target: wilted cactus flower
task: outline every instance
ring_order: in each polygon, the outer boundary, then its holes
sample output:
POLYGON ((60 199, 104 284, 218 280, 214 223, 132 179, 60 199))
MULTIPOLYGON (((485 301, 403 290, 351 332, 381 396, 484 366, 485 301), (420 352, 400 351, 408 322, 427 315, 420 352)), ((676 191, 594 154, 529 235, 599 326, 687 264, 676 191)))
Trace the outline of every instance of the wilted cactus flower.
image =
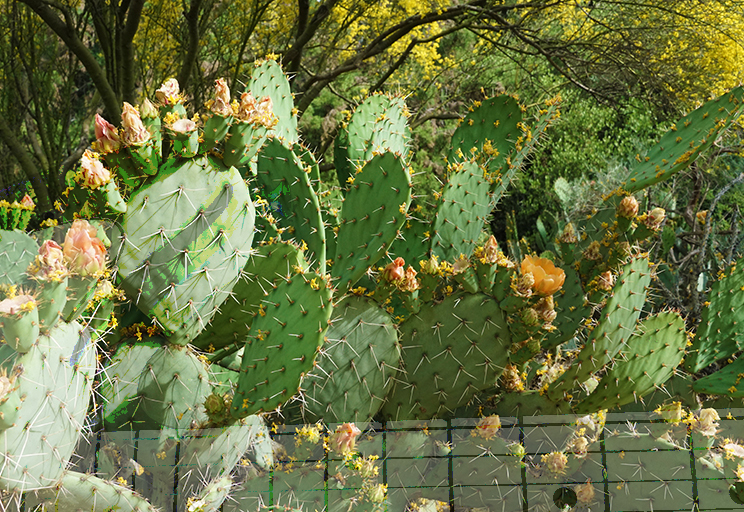
POLYGON ((29 195, 25 194, 23 198, 21 200, 19 204, 23 207, 27 209, 31 209, 35 207, 35 205, 33 201, 29 195))
POLYGON ((223 78, 215 80, 215 96, 211 108, 212 112, 225 117, 232 115, 233 113, 231 106, 230 92, 226 82, 223 78))
POLYGON ((71 271, 84 277, 101 274, 104 270, 106 265, 106 249, 102 242, 97 238, 97 230, 85 220, 75 220, 66 235, 63 247, 63 251, 66 263, 71 271))
POLYGON ((382 279, 388 282, 396 284, 402 281, 405 277, 405 269, 404 271, 405 262, 403 258, 399 257, 390 263, 383 269, 382 274, 382 279))
POLYGON ((195 122, 191 120, 186 118, 182 118, 175 121, 169 127, 173 132, 181 134, 189 134, 193 132, 197 127, 195 122))
POLYGON ((17 295, 11 298, 8 298, 0 302, 0 316, 12 316, 19 315, 32 310, 36 307, 36 301, 34 297, 30 295, 22 294, 24 295, 17 295))
POLYGON ((572 223, 568 223, 564 228, 561 234, 557 240, 561 243, 572 244, 577 242, 578 239, 574 225, 572 223))
POLYGON ((657 207, 650 211, 647 216, 644 222, 647 228, 654 231, 658 230, 665 219, 665 209, 657 207))
POLYGON ((638 201, 632 196, 626 196, 620 203, 617 208, 617 216, 629 219, 633 219, 637 215, 639 207, 638 201))
POLYGON ((273 106, 270 97, 265 96, 258 103, 250 92, 245 92, 241 95, 241 99, 237 113, 237 117, 244 122, 261 125, 267 128, 272 128, 277 124, 278 120, 273 113, 273 106))
POLYGON ((712 408, 707 408, 701 410, 697 419, 693 426, 694 430, 704 436, 711 437, 715 436, 720 418, 716 410, 712 408))
POLYGON ((595 492, 593 485, 591 483, 591 479, 585 483, 576 485, 574 488, 575 494, 576 492, 577 503, 584 506, 588 505, 594 502, 595 492))
POLYGON ((417 272, 409 265, 405 272, 403 280, 398 284, 398 288, 402 291, 407 292, 412 292, 417 290, 420 288, 420 284, 416 278, 417 272))
POLYGON ((98 158, 98 154, 87 149, 81 158, 81 168, 77 175, 79 183, 82 187, 94 190, 108 183, 111 179, 111 175, 109 170, 103 166, 102 162, 98 158))
POLYGON ((125 145, 142 145, 150 139, 150 134, 143 124, 139 112, 135 107, 125 101, 122 110, 122 124, 123 132, 122 139, 125 145))
POLYGON ((372 486, 367 489, 367 496, 371 503, 382 503, 386 499, 387 493, 387 484, 377 484, 372 486))
POLYGON ((470 265, 469 259, 462 253, 459 258, 454 261, 452 272, 454 276, 465 271, 470 265))
POLYGON ((8 395, 18 387, 15 384, 15 376, 8 377, 5 371, 3 369, 0 373, 0 404, 4 403, 8 399, 8 395))
POLYGON ((553 262, 545 258, 538 258, 526 255, 521 264, 521 270, 522 274, 532 273, 534 279, 533 290, 542 295, 551 295, 557 292, 562 286, 565 280, 565 272, 561 269, 556 267, 553 262))
POLYGON ((182 101, 182 97, 180 93, 180 87, 177 80, 175 78, 171 78, 162 84, 160 88, 156 92, 156 99, 160 104, 165 106, 174 105, 182 101))
POLYGON ((725 457, 730 460, 737 458, 744 459, 744 447, 743 447, 737 443, 732 442, 730 439, 725 439, 723 447, 725 457))
POLYGON ((541 460, 547 470, 555 475, 564 474, 568 463, 568 457, 562 452, 553 452, 541 456, 541 460))
POLYGON ((489 440, 496 436, 501 427, 500 417, 496 414, 481 418, 476 426, 475 434, 487 440, 489 440))
POLYGON ((42 281, 50 281, 59 282, 68 276, 68 271, 64 261, 64 255, 62 249, 57 243, 52 240, 47 240, 42 244, 34 261, 28 266, 27 273, 33 278, 42 281))
POLYGON ((334 433, 329 440, 330 446, 332 450, 339 454, 343 454, 354 450, 356 439, 362 432, 352 423, 344 423, 336 428, 334 433))
POLYGON ((95 132, 96 138, 95 149, 99 152, 105 154, 116 151, 120 148, 120 140, 117 128, 103 118, 98 114, 95 115, 95 132))
POLYGON ((604 272, 598 276, 597 281, 597 286, 600 290, 607 291, 611 291, 615 283, 615 277, 613 273, 609 270, 604 272))

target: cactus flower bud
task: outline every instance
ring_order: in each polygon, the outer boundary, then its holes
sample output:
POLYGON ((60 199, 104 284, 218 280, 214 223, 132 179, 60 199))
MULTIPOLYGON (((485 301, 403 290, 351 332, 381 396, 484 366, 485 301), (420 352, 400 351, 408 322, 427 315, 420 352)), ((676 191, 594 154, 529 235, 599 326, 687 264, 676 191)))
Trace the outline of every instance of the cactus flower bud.
POLYGON ((396 283, 402 281, 405 277, 406 273, 404 268, 405 262, 403 258, 399 257, 392 262, 387 265, 384 269, 382 273, 382 278, 386 281, 392 283, 396 283))
POLYGON ((565 272, 561 269, 556 267, 553 262, 545 258, 536 258, 526 255, 521 264, 521 272, 524 274, 531 273, 534 278, 533 290, 542 295, 551 295, 557 292, 562 286, 565 280, 565 272))
POLYGON ((98 158, 98 154, 86 149, 81 159, 81 168, 77 176, 82 187, 94 190, 108 183, 111 179, 111 175, 109 170, 103 166, 102 162, 98 158))
POLYGON ((621 217, 629 219, 633 219, 637 215, 639 207, 638 201, 632 196, 625 196, 622 200, 618 206, 616 212, 618 217, 621 217))
POLYGON ((175 78, 171 78, 162 84, 160 88, 156 92, 156 99, 160 104, 166 106, 178 104, 182 99, 180 92, 180 87, 177 80, 175 78))
POLYGON ((21 199, 20 204, 23 207, 29 209, 34 208, 35 206, 34 202, 28 194, 25 194, 23 198, 21 199))
POLYGON ((58 282, 67 277, 68 273, 64 260, 64 255, 62 249, 57 243, 52 240, 47 240, 42 244, 34 261, 28 267, 27 272, 32 278, 42 281, 53 281, 58 282))
POLYGON ((665 209, 657 207, 650 211, 647 216, 644 223, 647 228, 653 231, 658 230, 665 219, 665 209))
POLYGON ((226 117, 234 114, 231 107, 230 92, 226 82, 223 78, 215 80, 215 97, 211 107, 212 112, 226 117))
POLYGON ((344 423, 336 428, 334 433, 329 440, 330 446, 337 454, 343 454, 354 450, 357 436, 361 434, 361 431, 356 427, 354 423, 344 423))
POLYGON ((84 277, 99 274, 104 271, 106 263, 106 249, 102 242, 97 238, 97 230, 85 220, 75 220, 67 232, 63 247, 63 252, 68 268, 84 277))
POLYGON ((120 145, 120 140, 117 128, 103 118, 98 114, 95 115, 95 131, 96 139, 95 149, 99 152, 105 154, 113 152, 119 149, 120 145))
POLYGON ((538 313, 535 309, 531 308, 527 308, 522 311, 521 316, 522 321, 524 325, 530 327, 538 325, 540 319, 538 313))
POLYGON ((143 124, 138 111, 135 107, 124 101, 122 112, 122 125, 123 131, 122 138, 124 145, 140 145, 146 142, 150 139, 150 134, 143 124))
POLYGON ((611 291, 615 283, 615 278, 614 274, 610 271, 606 271, 598 276, 597 282, 597 286, 600 290, 607 291, 611 291))
POLYGON ((487 440, 489 440, 496 436, 501 427, 500 417, 494 414, 480 419, 476 427, 475 433, 479 436, 487 440))
POLYGON ((159 117, 159 113, 158 110, 155 106, 150 100, 146 98, 142 103, 139 110, 141 119, 153 119, 159 117))

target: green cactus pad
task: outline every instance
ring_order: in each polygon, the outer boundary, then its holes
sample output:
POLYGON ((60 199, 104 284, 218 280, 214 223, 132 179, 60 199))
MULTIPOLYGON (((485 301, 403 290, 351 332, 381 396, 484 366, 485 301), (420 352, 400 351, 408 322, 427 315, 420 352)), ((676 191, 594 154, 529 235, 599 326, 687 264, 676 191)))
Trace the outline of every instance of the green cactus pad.
POLYGON ((482 163, 488 162, 488 168, 492 171, 499 171, 508 157, 514 150, 515 141, 523 135, 520 126, 523 120, 523 108, 515 97, 508 95, 502 95, 475 102, 469 112, 459 124, 452 137, 451 147, 448 157, 449 162, 461 162, 477 156, 482 163), (490 149, 484 152, 483 145, 489 140, 490 149))
POLYGON ((546 108, 541 110, 531 128, 524 123, 519 126, 522 132, 514 144, 515 150, 506 160, 500 171, 489 164, 489 171, 494 182, 492 200, 493 206, 501 199, 540 141, 542 135, 547 129, 559 116, 557 102, 548 102, 546 108))
POLYGON ((603 409, 610 409, 639 399, 657 388, 671 377, 682 360, 687 340, 684 321, 677 313, 665 312, 646 318, 639 326, 637 332, 628 340, 627 345, 615 358, 614 366, 604 375, 592 393, 573 408, 577 414, 593 413, 603 409))
POLYGON ((45 510, 97 512, 158 512, 157 508, 149 504, 147 500, 129 488, 97 477, 89 474, 72 471, 65 471, 54 488, 42 490, 35 499, 30 498, 31 504, 36 505, 43 505, 45 510))
POLYGON ((255 318, 248 334, 241 367, 239 384, 232 402, 231 413, 233 417, 240 418, 263 411, 270 411, 287 402, 298 390, 302 377, 313 368, 315 359, 322 342, 332 310, 330 289, 321 277, 314 273, 296 274, 280 284, 263 300, 266 307, 265 316, 259 316, 255 318))
POLYGON ((254 318, 259 312, 263 300, 275 286, 275 282, 292 275, 298 269, 307 270, 309 266, 302 253, 294 244, 278 242, 257 247, 244 267, 241 278, 233 288, 231 295, 220 307, 210 323, 194 341, 193 345, 201 349, 209 351, 222 348, 233 342, 243 343, 254 318))
POLYGON ((542 341, 541 346, 543 350, 550 350, 571 339, 583 322, 591 313, 591 308, 586 301, 579 276, 572 266, 563 267, 566 276, 563 287, 555 296, 555 310, 558 316, 552 323, 556 330, 548 333, 542 341))
POLYGON ((22 372, 16 382, 19 394, 24 398, 14 425, 4 431, 0 437, 0 488, 10 492, 23 492, 47 487, 54 484, 63 474, 77 444, 88 410, 90 396, 96 365, 95 347, 78 323, 60 323, 46 335, 41 335, 38 344, 34 345, 29 352, 5 363, 8 372, 22 372))
POLYGON ((431 252, 442 260, 452 262, 463 254, 468 259, 475 249, 477 240, 482 231, 487 217, 491 210, 490 197, 490 189, 491 185, 484 175, 483 169, 475 162, 469 161, 451 167, 448 182, 445 186, 432 228, 431 252))
POLYGON ((393 243, 390 252, 393 259, 397 257, 402 257, 407 265, 411 265, 417 271, 420 269, 419 262, 429 258, 429 250, 431 245, 430 236, 432 228, 430 222, 415 218, 408 218, 400 230, 400 237, 396 238, 393 243))
POLYGON ((622 187, 631 193, 668 179, 691 164, 701 152, 711 146, 741 113, 743 108, 744 88, 738 87, 726 94, 708 102, 681 119, 650 149, 637 157, 638 163, 632 170, 627 182, 622 187))
POLYGON ((346 127, 342 128, 335 142, 334 159, 338 180, 342 188, 346 186, 350 177, 354 177, 357 169, 362 167, 373 158, 376 153, 387 152, 396 153, 404 157, 408 151, 407 147, 410 136, 410 130, 407 124, 408 113, 404 100, 400 97, 393 97, 383 94, 375 94, 367 98, 357 106, 346 127))
MULTIPOLYGON (((361 422, 370 421, 382 405, 384 398, 397 375, 397 370, 400 360, 397 331, 389 314, 382 310, 376 302, 362 297, 348 296, 334 308, 334 319, 325 336, 326 340, 317 359, 317 368, 303 380, 302 385, 305 389, 301 399, 303 403, 300 412, 305 423, 313 423, 322 420, 328 423, 361 422)), ((293 423, 300 419, 295 416, 287 416, 287 423, 293 423)))
POLYGON ((28 235, 20 231, 4 231, 0 230, 0 284, 11 285, 16 285, 23 284, 26 279, 26 271, 28 267, 34 260, 38 253, 39 247, 34 239, 28 235))
POLYGON ((269 202, 269 207, 279 226, 290 229, 283 236, 294 238, 298 245, 307 244, 306 258, 320 274, 324 274, 326 261, 325 234, 318 197, 310 183, 304 164, 296 157, 292 151, 278 140, 273 140, 268 142, 258 156, 256 181, 261 188, 261 196, 269 202))
POLYGON ((258 60, 245 90, 250 93, 258 100, 265 96, 271 97, 272 103, 273 114, 278 118, 278 122, 273 131, 274 136, 281 138, 289 145, 296 143, 299 139, 297 131, 297 117, 293 97, 288 80, 281 67, 274 59, 258 60))
POLYGON ((651 278, 651 272, 648 259, 638 258, 626 265, 618 278, 614 289, 601 313, 601 321, 591 332, 588 340, 577 356, 576 362, 552 384, 548 391, 548 396, 551 400, 558 401, 576 385, 588 379, 594 373, 610 362, 625 344, 635 329, 647 296, 647 291, 651 278))
POLYGON ((354 182, 346 195, 340 217, 340 224, 336 241, 337 251, 331 271, 334 279, 338 279, 336 286, 342 290, 352 287, 384 254, 396 237, 406 218, 406 213, 411 199, 411 183, 409 171, 400 157, 392 153, 385 153, 374 156, 354 177, 354 182))
POLYGON ((166 340, 158 337, 150 338, 145 336, 142 341, 131 344, 125 342, 119 346, 111 359, 106 362, 101 373, 102 377, 97 391, 102 396, 102 417, 106 430, 113 432, 123 429, 130 430, 143 429, 147 430, 154 429, 158 426, 145 416, 141 397, 138 392, 138 388, 140 376, 145 372, 149 359, 157 352, 166 340))
POLYGON ((730 398, 740 398, 744 397, 744 357, 740 357, 714 373, 701 378, 697 380, 693 383, 693 388, 696 392, 701 393, 717 395, 725 395, 730 398))
POLYGON ((178 431, 187 431, 193 424, 208 420, 203 405, 211 391, 208 372, 205 363, 196 356, 190 348, 173 345, 162 345, 148 360, 139 379, 137 393, 143 397, 142 402, 144 413, 151 419, 166 429, 174 429, 178 431))
POLYGON ((493 298, 480 294, 450 295, 443 302, 422 310, 401 324, 401 340, 405 373, 400 376, 382 410, 384 416, 398 420, 411 419, 426 419, 446 416, 469 400, 475 392, 492 386, 508 362, 508 349, 511 344, 511 338, 504 315, 493 298))
POLYGON ((692 373, 696 373, 713 363, 729 356, 744 349, 744 332, 738 322, 731 320, 744 309, 744 260, 740 260, 727 270, 725 276, 713 283, 706 306, 702 311, 701 319, 684 365, 686 370, 692 373))
POLYGON ((162 166, 156 179, 134 192, 130 199, 128 212, 124 216, 114 246, 120 284, 141 311, 156 318, 168 336, 171 343, 184 344, 195 338, 230 292, 246 262, 253 235, 255 211, 246 186, 236 169, 227 169, 215 158, 204 156, 182 162, 171 160, 162 166))

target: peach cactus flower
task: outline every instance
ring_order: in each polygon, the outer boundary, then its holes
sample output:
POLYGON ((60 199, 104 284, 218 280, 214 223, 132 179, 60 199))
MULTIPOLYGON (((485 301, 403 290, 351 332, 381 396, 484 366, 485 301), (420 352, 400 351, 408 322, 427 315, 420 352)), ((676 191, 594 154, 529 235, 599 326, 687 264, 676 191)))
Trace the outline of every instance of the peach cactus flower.
POLYGON ((139 112, 135 107, 125 101, 122 110, 122 121, 123 133, 122 138, 125 145, 140 145, 146 142, 150 139, 150 134, 143 124, 139 112))
POLYGON ((70 269, 84 277, 102 273, 105 268, 106 262, 106 249, 102 242, 97 237, 97 230, 85 220, 74 220, 66 235, 63 247, 63 253, 67 264, 70 269))
POLYGON ((476 426, 475 433, 484 439, 489 440, 496 436, 502 425, 499 416, 495 414, 481 418, 476 426))
POLYGON ((542 295, 551 295, 557 292, 562 286, 565 280, 565 272, 561 269, 556 267, 553 262, 545 258, 534 257, 526 255, 521 264, 521 270, 522 274, 531 273, 534 278, 533 290, 542 295))
POLYGON ((96 150, 104 154, 116 151, 120 146, 120 140, 117 128, 103 118, 98 114, 95 115, 96 150))
POLYGON ((175 105, 181 101, 180 88, 178 81, 173 77, 162 84, 160 88, 156 92, 156 100, 162 105, 175 105))
POLYGON ((86 149, 81 159, 81 169, 79 175, 82 180, 81 186, 89 189, 94 190, 108 183, 111 179, 111 175, 109 170, 105 168, 98 158, 96 153, 86 149))
POLYGON ((214 101, 211 107, 212 112, 226 117, 232 115, 233 112, 231 106, 230 91, 225 80, 221 78, 215 81, 215 96, 214 101))
POLYGON ((405 278, 405 268, 404 270, 405 263, 404 258, 398 257, 392 262, 387 265, 384 269, 382 273, 382 277, 385 281, 393 283, 399 282, 405 278))
POLYGON ((336 453, 341 454, 353 451, 355 446, 356 438, 362 433, 353 423, 345 423, 337 427, 330 439, 330 446, 336 453))

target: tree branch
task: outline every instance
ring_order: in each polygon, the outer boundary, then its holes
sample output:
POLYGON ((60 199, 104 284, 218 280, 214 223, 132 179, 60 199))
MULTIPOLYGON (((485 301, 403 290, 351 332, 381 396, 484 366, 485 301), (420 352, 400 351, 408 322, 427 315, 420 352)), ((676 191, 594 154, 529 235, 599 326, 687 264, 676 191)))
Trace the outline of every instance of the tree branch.
POLYGON ((187 23, 188 35, 188 44, 186 53, 183 59, 182 66, 178 76, 178 81, 183 91, 188 85, 197 58, 199 47, 199 12, 201 8, 202 0, 191 0, 190 10, 184 14, 187 23))
POLYGON ((64 21, 41 0, 20 0, 37 13, 42 19, 57 35, 77 57, 81 62, 90 76, 101 96, 107 115, 114 120, 120 119, 121 115, 120 103, 112 86, 107 79, 104 71, 100 66, 93 55, 75 33, 70 18, 70 14, 65 9, 61 10, 66 21, 64 21))
POLYGON ((139 25, 145 0, 133 0, 128 10, 125 24, 121 32, 122 60, 122 74, 121 78, 122 84, 122 96, 123 100, 133 104, 135 103, 135 92, 136 86, 135 82, 134 59, 134 48, 133 41, 139 25))
POLYGON ((25 150, 20 142, 15 136, 5 120, 4 116, 0 116, 0 140, 2 140, 19 163, 22 169, 31 183, 37 198, 37 205, 40 211, 50 211, 52 208, 47 189, 44 181, 36 166, 25 150))

